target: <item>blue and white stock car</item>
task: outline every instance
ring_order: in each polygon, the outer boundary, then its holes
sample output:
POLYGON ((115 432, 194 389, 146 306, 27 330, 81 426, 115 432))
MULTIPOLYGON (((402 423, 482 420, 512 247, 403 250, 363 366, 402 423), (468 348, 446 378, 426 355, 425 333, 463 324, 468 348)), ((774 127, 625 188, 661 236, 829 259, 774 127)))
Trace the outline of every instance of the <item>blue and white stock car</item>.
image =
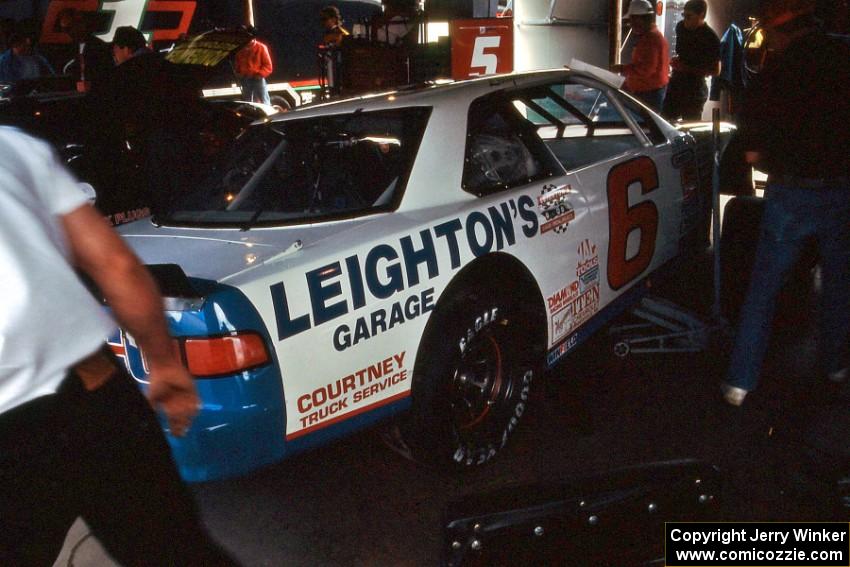
MULTIPOLYGON (((123 226, 120 232, 157 277, 165 297, 170 330, 188 368, 195 375, 204 406, 187 437, 170 439, 184 478, 195 481, 235 476, 388 418, 389 436, 400 450, 419 460, 474 468, 500 453, 526 413, 530 391, 546 366, 554 365, 609 319, 634 303, 651 275, 684 252, 702 220, 704 199, 697 190, 693 142, 628 96, 589 75, 562 69, 500 76, 341 101, 300 109, 252 126, 235 143, 232 153, 201 182, 179 197, 167 214, 123 226)), ((140 384, 146 381, 144 360, 132 338, 122 331, 110 341, 140 384)))

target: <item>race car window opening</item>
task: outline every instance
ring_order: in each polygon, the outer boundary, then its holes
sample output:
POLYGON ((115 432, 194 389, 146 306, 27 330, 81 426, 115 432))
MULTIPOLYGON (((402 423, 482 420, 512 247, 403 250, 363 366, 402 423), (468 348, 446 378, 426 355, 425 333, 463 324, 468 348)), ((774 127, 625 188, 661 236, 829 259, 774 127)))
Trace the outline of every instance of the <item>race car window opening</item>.
POLYGON ((626 111, 637 126, 643 132, 653 145, 657 145, 666 143, 667 139, 657 124, 651 117, 646 109, 630 99, 624 97, 619 100, 626 111))
POLYGON ((400 201, 430 113, 430 108, 416 107, 372 112, 362 112, 278 122, 253 126, 237 139, 225 156, 212 167, 205 182, 190 187, 157 222, 168 225, 188 225, 235 226, 246 230, 253 227, 341 219, 390 210, 400 201))
MULTIPOLYGON (((607 92, 597 86, 576 82, 562 82, 542 87, 518 93, 512 105, 535 126, 537 133, 565 169, 573 170, 621 155, 633 149, 640 148, 643 144, 607 92)), ((646 122, 654 125, 649 117, 639 114, 630 117, 643 128, 649 128, 646 122)), ((651 130, 647 136, 653 139, 651 130)))
POLYGON ((500 96, 488 96, 474 101, 470 106, 462 185, 463 189, 480 197, 564 173, 562 169, 537 135, 532 124, 518 113, 510 101, 500 96))

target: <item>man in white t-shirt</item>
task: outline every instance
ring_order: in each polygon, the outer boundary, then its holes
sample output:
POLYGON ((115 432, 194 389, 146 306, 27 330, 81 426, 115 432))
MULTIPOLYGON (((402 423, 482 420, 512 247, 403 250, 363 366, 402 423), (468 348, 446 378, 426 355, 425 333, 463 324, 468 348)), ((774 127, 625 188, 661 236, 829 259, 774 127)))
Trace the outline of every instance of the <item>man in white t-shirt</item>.
POLYGON ((89 202, 84 192, 54 156, 49 146, 16 130, 0 126, 0 487, 0 565, 53 564, 72 521, 81 516, 109 553, 123 565, 233 565, 232 560, 210 540, 201 525, 191 497, 178 475, 170 451, 151 404, 164 414, 172 434, 184 435, 200 403, 191 377, 173 354, 159 294, 149 273, 89 202), (151 372, 148 401, 104 346, 105 339, 115 325, 77 276, 75 269, 87 275, 97 286, 122 327, 130 331, 144 352, 151 372))

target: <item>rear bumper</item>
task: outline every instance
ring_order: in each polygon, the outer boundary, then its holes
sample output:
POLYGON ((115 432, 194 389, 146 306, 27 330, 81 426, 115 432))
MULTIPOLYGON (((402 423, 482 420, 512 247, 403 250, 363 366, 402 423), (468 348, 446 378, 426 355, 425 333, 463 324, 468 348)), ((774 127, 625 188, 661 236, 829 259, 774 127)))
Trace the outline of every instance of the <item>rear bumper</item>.
MULTIPOLYGON (((285 439, 286 421, 282 380, 270 337, 257 311, 238 289, 194 279, 191 284, 201 290, 196 301, 183 303, 187 308, 166 311, 170 334, 176 338, 220 336, 241 332, 253 332, 263 337, 269 353, 269 363, 230 375, 196 379, 195 384, 202 403, 201 409, 184 438, 170 435, 166 423, 161 420, 182 478, 190 482, 210 481, 241 475, 284 458, 287 452, 285 439)), ((132 338, 121 332, 109 340, 115 354, 124 360, 130 373, 144 391, 147 387, 147 368, 142 354, 132 338)))
POLYGON ((185 481, 194 482, 216 480, 241 475, 284 458, 286 451, 284 436, 285 426, 285 414, 282 403, 279 373, 273 365, 248 372, 238 376, 196 381, 203 406, 185 437, 167 436, 181 475, 185 481))

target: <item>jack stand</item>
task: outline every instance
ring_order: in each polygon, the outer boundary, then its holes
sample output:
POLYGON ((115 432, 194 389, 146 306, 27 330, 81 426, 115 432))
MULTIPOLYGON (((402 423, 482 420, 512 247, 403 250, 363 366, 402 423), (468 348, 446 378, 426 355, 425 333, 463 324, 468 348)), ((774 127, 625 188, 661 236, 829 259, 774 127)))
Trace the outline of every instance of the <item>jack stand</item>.
POLYGON ((644 297, 638 306, 631 311, 633 315, 647 321, 646 323, 628 324, 613 326, 608 334, 617 338, 614 345, 614 354, 622 359, 631 353, 638 354, 698 352, 708 349, 712 333, 721 328, 705 322, 697 315, 669 301, 655 297, 644 297))

